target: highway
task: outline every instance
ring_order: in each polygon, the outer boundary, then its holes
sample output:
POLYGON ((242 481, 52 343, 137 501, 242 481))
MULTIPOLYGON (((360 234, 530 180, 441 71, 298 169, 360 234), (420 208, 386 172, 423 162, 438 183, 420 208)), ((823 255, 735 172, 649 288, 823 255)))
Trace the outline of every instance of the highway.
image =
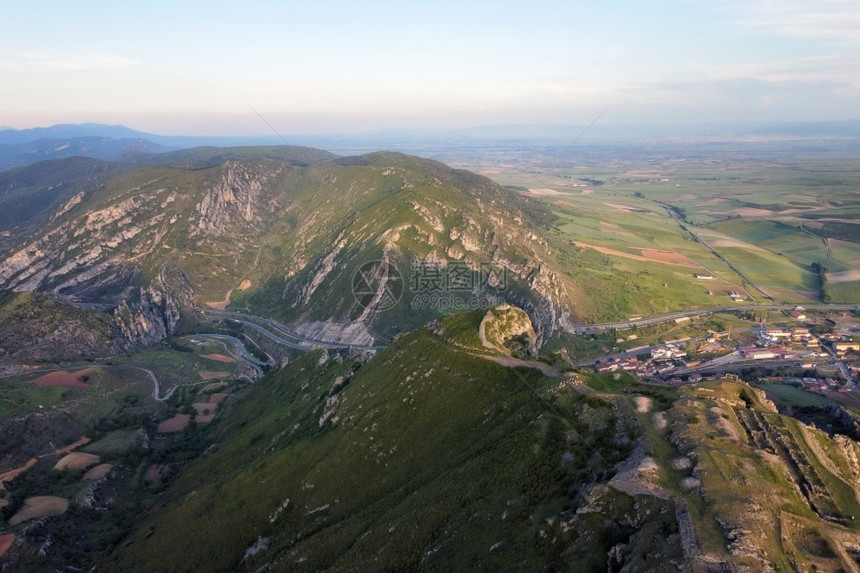
MULTIPOLYGON (((301 350, 309 350, 316 347, 331 349, 345 349, 379 351, 387 345, 368 345, 311 339, 288 330, 286 326, 276 321, 250 314, 224 310, 204 309, 200 308, 196 310, 205 318, 217 320, 231 320, 242 324, 262 334, 277 343, 290 348, 301 350)), ((661 324, 685 318, 692 318, 722 312, 740 312, 766 310, 770 311, 793 310, 798 304, 776 303, 778 304, 753 304, 718 307, 672 312, 622 321, 595 324, 579 323, 573 325, 572 334, 598 334, 614 331, 621 331, 661 324)), ((820 303, 802 305, 807 310, 844 311, 859 309, 858 304, 826 304, 820 303)))
MULTIPOLYGON (((776 303, 778 304, 763 304, 741 305, 707 308, 654 315, 630 320, 598 324, 574 324, 573 333, 578 334, 594 334, 608 332, 614 330, 619 331, 671 322, 683 318, 691 318, 721 312, 738 312, 764 310, 793 310, 799 304, 776 303)), ((828 311, 851 310, 860 308, 857 304, 803 304, 803 308, 810 310, 824 310, 828 311)))
POLYGON ((325 341, 308 338, 288 330, 286 326, 276 321, 249 314, 223 310, 205 309, 199 308, 198 312, 206 318, 220 320, 229 320, 240 323, 256 331, 277 343, 290 348, 301 350, 309 350, 315 348, 361 350, 377 351, 383 349, 386 345, 374 345, 354 344, 332 341, 325 341))

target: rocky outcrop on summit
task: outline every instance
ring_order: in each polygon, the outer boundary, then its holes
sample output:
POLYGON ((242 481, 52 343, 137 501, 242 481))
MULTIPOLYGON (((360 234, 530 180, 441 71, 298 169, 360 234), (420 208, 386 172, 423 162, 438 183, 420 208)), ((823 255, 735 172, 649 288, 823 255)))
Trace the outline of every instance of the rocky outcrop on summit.
POLYGON ((524 356, 533 357, 537 354, 536 349, 537 338, 530 319, 526 313, 520 309, 510 305, 504 304, 488 311, 480 323, 479 332, 479 339, 484 347, 506 354, 519 354, 524 356))

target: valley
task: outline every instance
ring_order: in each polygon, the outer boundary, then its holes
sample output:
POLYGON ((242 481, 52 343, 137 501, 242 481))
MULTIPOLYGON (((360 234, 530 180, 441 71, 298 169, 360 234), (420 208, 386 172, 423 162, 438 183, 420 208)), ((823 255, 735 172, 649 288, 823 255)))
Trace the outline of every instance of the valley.
POLYGON ((657 145, 648 151, 601 145, 563 157, 534 143, 444 158, 449 164, 388 151, 347 157, 300 147, 202 148, 139 156, 128 162, 68 157, 0 172, 0 212, 12 212, 27 193, 46 199, 0 221, 0 391, 0 570, 44 570, 66 567, 114 570, 352 570, 480 569, 649 570, 859 570, 860 395, 856 382, 860 358, 860 250, 855 159, 835 152, 805 157, 782 143, 750 153, 742 144, 657 145))

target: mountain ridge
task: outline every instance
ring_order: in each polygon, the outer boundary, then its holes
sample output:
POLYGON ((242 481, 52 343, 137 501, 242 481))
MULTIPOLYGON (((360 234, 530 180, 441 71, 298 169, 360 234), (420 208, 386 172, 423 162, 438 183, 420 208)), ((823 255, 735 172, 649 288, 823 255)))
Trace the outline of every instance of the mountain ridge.
POLYGON ((233 304, 282 321, 309 338, 370 344, 375 337, 391 338, 451 309, 442 306, 497 296, 526 308, 537 324, 541 340, 564 326, 567 306, 562 278, 550 269, 546 241, 530 230, 551 223, 552 215, 540 205, 485 178, 440 163, 398 153, 382 152, 347 158, 303 147, 265 147, 257 148, 202 148, 161 154, 132 165, 97 163, 70 159, 17 170, 6 176, 11 181, 51 168, 69 181, 59 193, 39 178, 19 186, 17 195, 40 192, 50 199, 28 218, 12 217, 17 225, 0 228, 0 289, 52 292, 62 300, 85 306, 100 305, 126 315, 121 330, 135 340, 151 343, 172 333, 177 323, 176 310, 233 296, 233 304), (466 283, 421 290, 417 284, 395 308, 379 308, 379 300, 357 301, 352 288, 356 271, 362 264, 377 260, 397 265, 401 279, 412 280, 417 265, 427 272, 448 272, 456 267, 466 283), (78 173, 79 185, 72 184, 75 166, 105 169, 96 180, 78 173), (494 287, 482 282, 491 266, 508 280, 494 287), (434 308, 416 308, 418 295, 442 296, 434 308), (129 312, 148 327, 130 330, 129 312))

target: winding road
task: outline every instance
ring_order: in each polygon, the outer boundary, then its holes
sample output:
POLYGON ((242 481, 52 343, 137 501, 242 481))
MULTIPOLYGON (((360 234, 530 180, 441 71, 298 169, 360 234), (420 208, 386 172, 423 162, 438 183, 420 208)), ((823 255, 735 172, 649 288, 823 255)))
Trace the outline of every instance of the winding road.
POLYGON ((286 326, 276 321, 255 315, 232 311, 198 308, 197 311, 206 318, 220 320, 229 320, 240 323, 256 331, 277 343, 292 349, 309 350, 316 348, 360 350, 378 351, 385 348, 385 345, 370 345, 318 340, 303 336, 288 330, 286 326))

